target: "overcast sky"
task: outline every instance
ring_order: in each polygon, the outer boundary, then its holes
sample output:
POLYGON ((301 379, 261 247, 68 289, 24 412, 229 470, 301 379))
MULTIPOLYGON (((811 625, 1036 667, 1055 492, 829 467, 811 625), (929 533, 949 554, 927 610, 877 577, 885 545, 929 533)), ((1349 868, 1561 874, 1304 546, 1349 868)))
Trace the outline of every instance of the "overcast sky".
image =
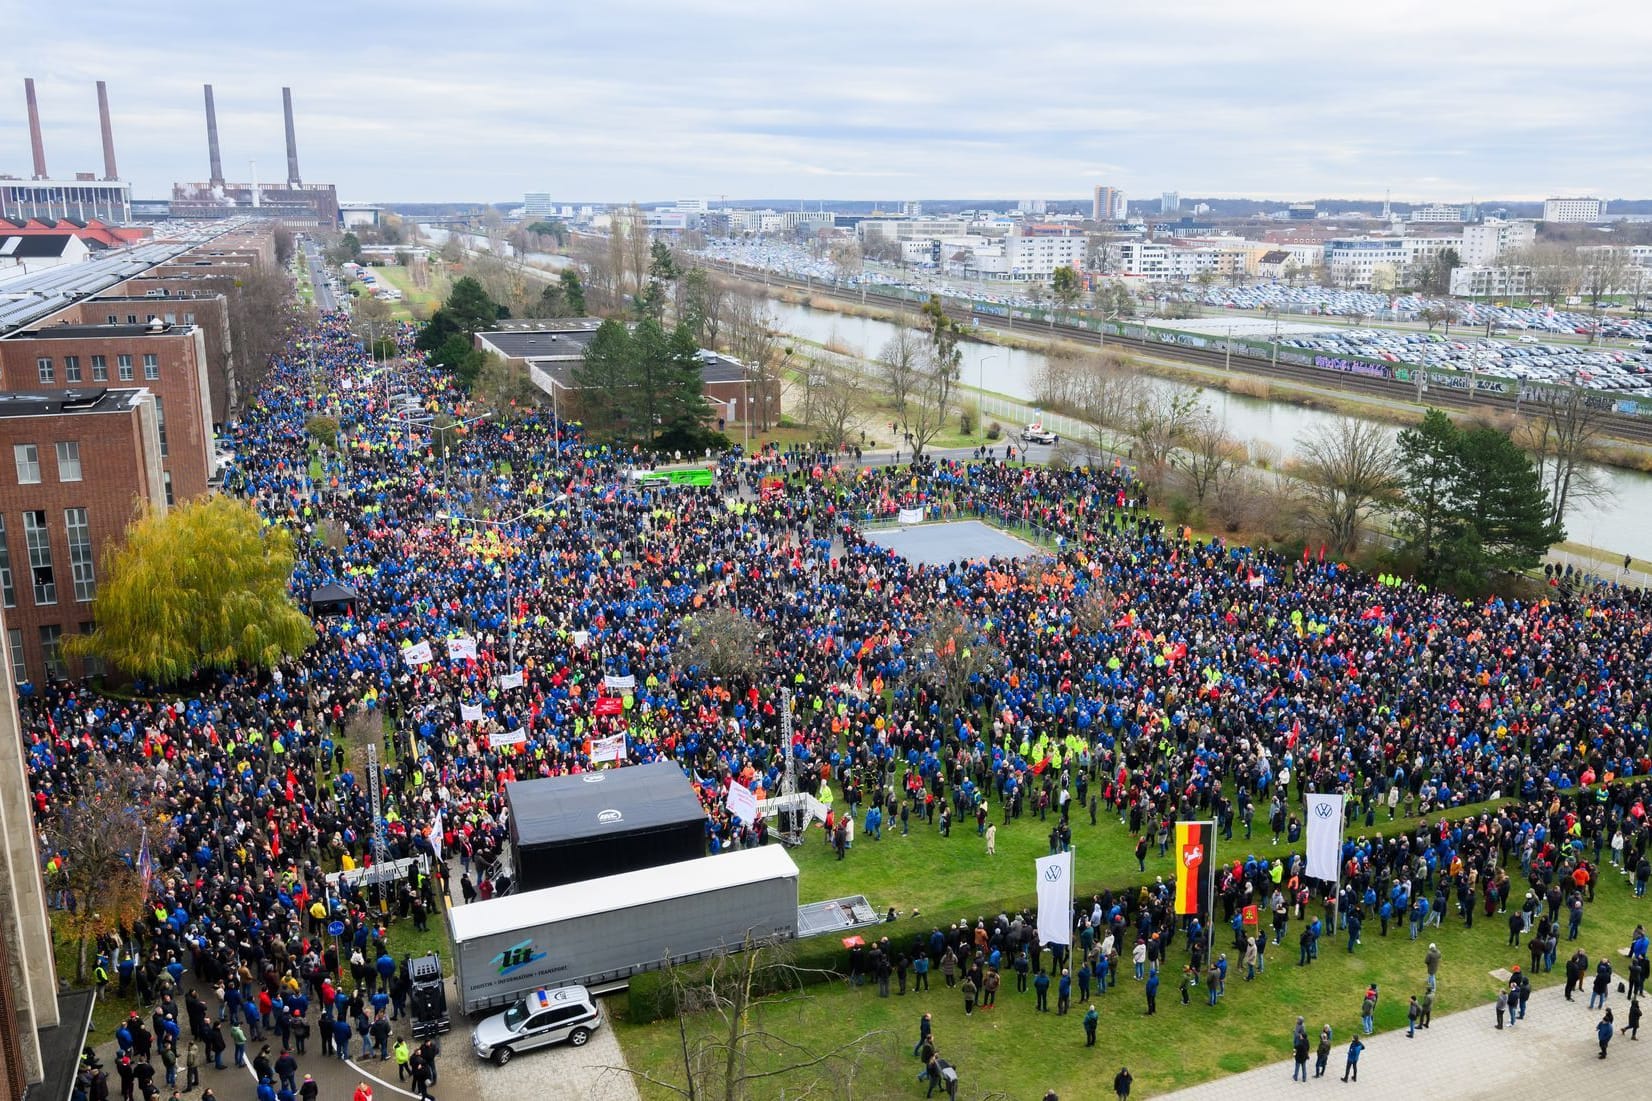
POLYGON ((1304 0, 1110 0, 1075 2, 620 0, 570 5, 492 0, 249 4, 190 0, 141 11, 124 2, 72 0, 73 30, 36 19, 0 63, 0 172, 31 173, 21 78, 36 77, 52 175, 101 169, 93 81, 108 80, 119 166, 139 197, 165 196, 172 181, 207 178, 201 84, 214 84, 226 175, 274 182, 286 175, 279 89, 293 87, 302 175, 356 201, 509 200, 531 189, 569 200, 767 197, 886 199, 957 197, 1078 198, 1104 182, 1131 193, 1309 198, 1334 196, 1432 200, 1652 195, 1652 18, 1642 0, 1601 0, 1578 10, 1535 0, 1399 0, 1367 5, 1304 0))

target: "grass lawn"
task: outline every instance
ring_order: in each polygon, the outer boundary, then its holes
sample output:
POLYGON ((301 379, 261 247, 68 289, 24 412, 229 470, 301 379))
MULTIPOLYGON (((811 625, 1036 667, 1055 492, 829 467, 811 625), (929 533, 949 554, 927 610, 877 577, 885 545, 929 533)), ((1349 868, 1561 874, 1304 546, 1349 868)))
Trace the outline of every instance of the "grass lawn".
POLYGON ((405 312, 414 312, 426 317, 437 308, 445 298, 448 289, 446 277, 430 268, 429 287, 419 288, 414 284, 410 270, 397 264, 371 267, 372 273, 401 292, 404 297, 402 302, 391 303, 392 307, 399 307, 405 312))
MULTIPOLYGON (((1493 969, 1530 964, 1526 948, 1506 948, 1506 916, 1478 917, 1471 931, 1453 914, 1413 944, 1405 925, 1392 926, 1386 939, 1374 918, 1364 928, 1362 946, 1349 955, 1345 937, 1322 937, 1320 959, 1307 968, 1296 968, 1298 922, 1290 922, 1284 944, 1267 954, 1266 973, 1250 984, 1235 965, 1224 1000, 1213 1010, 1203 1004, 1202 986, 1184 1008, 1176 990, 1186 945, 1177 944, 1161 986, 1158 1016, 1146 1019, 1142 986, 1127 977, 1104 997, 1092 996, 1102 1014, 1097 1050, 1084 1050, 1080 1006, 1067 1018, 1033 1012, 1033 995, 1017 995, 1009 972, 996 1010, 964 1016, 961 996, 947 990, 937 973, 931 992, 879 1000, 873 988, 831 983, 758 1004, 752 1024, 824 1051, 874 1029, 891 1034, 873 1040, 856 1075, 856 1097, 915 1096, 917 1066, 910 1054, 921 1012, 933 1012, 940 1053, 960 1067, 963 1098, 1035 1099, 1053 1087, 1064 1097, 1099 1097, 1121 1063, 1130 1065, 1139 1095, 1158 1093, 1286 1057, 1295 1014, 1306 1015, 1312 1032, 1330 1022, 1343 1046, 1356 1026, 1363 985, 1375 980, 1383 993, 1377 1018, 1380 1030, 1404 1027, 1407 998, 1423 991, 1423 955, 1431 938, 1444 953, 1435 1011, 1443 1014, 1494 1000, 1493 969)), ((838 863, 817 832, 794 854, 802 870, 801 893, 805 901, 863 892, 879 909, 922 910, 922 918, 884 927, 902 946, 936 922, 974 921, 993 900, 1032 902, 1032 858, 1048 852, 1046 831, 1035 818, 999 827, 996 857, 988 858, 973 828, 956 829, 948 840, 924 825, 903 839, 897 829, 879 842, 858 836, 847 860, 838 863)), ((1115 816, 1091 828, 1085 814, 1074 830, 1079 896, 1103 883, 1122 888, 1139 882, 1130 838, 1115 816)), ((1580 944, 1594 961, 1608 954, 1615 966, 1636 922, 1648 920, 1652 905, 1632 898, 1626 880, 1608 865, 1596 903, 1588 907, 1580 944)), ((677 1066, 675 1021, 638 1025, 617 1024, 631 1066, 671 1079, 677 1066)), ((1218 843, 1217 858, 1276 852, 1261 832, 1247 846, 1240 830, 1232 843, 1218 843)), ((1555 972, 1538 977, 1538 985, 1563 980, 1563 959, 1575 946, 1563 940, 1555 972)), ((1170 874, 1170 858, 1158 858, 1152 848, 1147 875, 1170 874)), ((1229 930, 1218 929, 1217 946, 1236 964, 1229 930)), ((643 1085, 644 1098, 669 1098, 669 1091, 643 1085)), ((712 1027, 706 1018, 690 1018, 691 1030, 712 1027)), ((1379 1039, 1372 1055, 1387 1056, 1379 1039)))

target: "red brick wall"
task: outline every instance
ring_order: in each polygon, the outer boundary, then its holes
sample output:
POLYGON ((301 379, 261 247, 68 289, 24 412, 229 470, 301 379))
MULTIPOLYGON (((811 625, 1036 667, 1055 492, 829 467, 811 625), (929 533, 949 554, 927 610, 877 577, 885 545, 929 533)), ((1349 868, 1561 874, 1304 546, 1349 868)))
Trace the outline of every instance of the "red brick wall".
POLYGON ((172 476, 174 498, 180 501, 207 491, 211 467, 210 409, 204 408, 201 381, 207 365, 199 359, 200 344, 193 328, 180 327, 166 334, 71 338, 40 338, 24 333, 0 342, 0 389, 23 391, 64 389, 63 359, 69 355, 79 355, 83 381, 78 386, 146 387, 163 400, 167 432, 168 454, 162 465, 172 476), (93 382, 91 363, 93 355, 106 355, 110 374, 107 382, 93 382), (54 360, 55 382, 46 385, 39 381, 37 358, 48 356, 54 360), (145 380, 142 357, 147 352, 158 356, 159 379, 145 380), (133 379, 119 378, 118 355, 132 355, 133 379))
MULTIPOLYGON (((5 612, 6 627, 22 630, 23 650, 30 677, 38 682, 45 673, 38 627, 57 623, 65 637, 81 632, 82 624, 92 621, 92 602, 76 602, 64 510, 79 507, 87 508, 96 580, 104 581, 104 547, 121 539, 126 526, 149 496, 142 423, 137 409, 105 413, 79 413, 34 417, 0 417, 0 499, 17 604, 5 612), (54 605, 36 606, 22 513, 31 510, 45 510, 57 599, 54 605), (40 451, 41 481, 37 484, 18 484, 13 445, 35 443, 40 451), (59 480, 55 443, 78 441, 83 481, 64 483, 59 480)), ((67 662, 71 676, 80 674, 76 662, 67 662)))
POLYGON ((203 293, 198 286, 191 286, 187 280, 159 280, 133 279, 123 286, 126 295, 102 297, 74 304, 51 316, 41 327, 62 322, 73 324, 106 324, 111 314, 124 324, 129 317, 136 317, 138 323, 145 323, 151 316, 184 324, 186 315, 194 317, 193 323, 201 328, 205 340, 207 357, 207 379, 214 425, 222 425, 229 419, 230 357, 227 299, 220 292, 204 298, 181 298, 173 295, 203 293), (147 290, 164 288, 171 292, 167 297, 147 296, 147 290))

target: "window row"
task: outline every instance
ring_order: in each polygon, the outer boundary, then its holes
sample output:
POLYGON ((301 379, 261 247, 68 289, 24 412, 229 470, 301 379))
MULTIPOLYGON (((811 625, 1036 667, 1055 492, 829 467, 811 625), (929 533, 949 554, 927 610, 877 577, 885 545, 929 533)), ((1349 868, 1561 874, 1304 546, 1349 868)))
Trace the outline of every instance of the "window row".
MULTIPOLYGON (((47 513, 43 510, 25 510, 22 514, 28 572, 27 581, 31 585, 34 606, 54 606, 58 600, 57 578, 47 523, 47 513)), ((83 603, 93 601, 97 595, 93 548, 86 508, 64 509, 65 534, 68 546, 74 601, 83 603)), ((0 514, 0 596, 7 608, 17 606, 16 579, 14 575, 5 517, 0 514)))
MULTIPOLYGON (((15 444, 14 449, 14 460, 19 485, 38 484, 42 481, 42 473, 39 444, 15 444)), ((55 443, 58 478, 59 482, 79 482, 83 478, 78 440, 55 443)))
MULTIPOLYGON (((60 625, 41 625, 37 630, 43 657, 44 671, 48 680, 67 679, 68 672, 61 649, 62 629, 60 625)), ((8 628, 7 640, 14 683, 31 682, 24 651, 24 637, 22 628, 8 628)), ((85 673, 91 676, 102 675, 104 668, 101 659, 89 656, 85 660, 85 673)), ((83 622, 78 626, 81 634, 90 634, 95 626, 90 622, 83 622)))
MULTIPOLYGON (((63 383, 80 383, 87 380, 82 365, 81 357, 77 355, 62 356, 63 383)), ((100 354, 89 356, 90 380, 94 382, 110 382, 108 356, 100 354)), ((55 385, 58 381, 56 361, 50 357, 37 357, 38 382, 43 385, 55 385)), ((135 381, 134 357, 130 354, 117 354, 116 367, 118 381, 135 381)), ((158 356, 154 353, 142 353, 141 360, 144 381, 156 381, 160 378, 158 356)))

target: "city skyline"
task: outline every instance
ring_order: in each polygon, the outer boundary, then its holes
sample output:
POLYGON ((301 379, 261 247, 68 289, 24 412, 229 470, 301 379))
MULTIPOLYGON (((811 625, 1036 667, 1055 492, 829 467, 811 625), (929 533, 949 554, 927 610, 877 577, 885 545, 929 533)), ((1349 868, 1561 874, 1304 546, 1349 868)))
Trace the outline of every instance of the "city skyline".
MULTIPOLYGON (((50 174, 60 178, 101 167, 94 81, 107 80, 120 167, 139 198, 165 196, 173 183, 208 176, 201 84, 214 84, 226 176, 272 183, 285 177, 280 88, 293 87, 299 156, 306 180, 336 182, 345 199, 394 202, 497 201, 532 190, 602 202, 766 194, 856 201, 930 196, 1083 198, 1100 182, 1142 197, 1174 189, 1186 196, 1380 199, 1387 190, 1399 201, 1535 200, 1554 195, 1639 196, 1652 178, 1652 154, 1637 146, 1652 81, 1643 62, 1652 32, 1626 0, 1609 0, 1585 26, 1564 22, 1538 3, 1430 5, 1407 0, 1385 7, 1382 22, 1296 0, 1279 0, 1262 19, 1207 0, 1189 0, 1167 21, 1161 8, 1131 1, 1100 14, 1038 4, 1009 21, 986 5, 909 3, 897 13, 855 0, 825 18, 797 3, 754 11, 725 0, 570 10, 545 25, 541 8, 514 0, 492 0, 464 12, 475 29, 454 33, 452 9, 423 0, 397 5, 393 21, 340 25, 338 7, 297 0, 274 25, 231 8, 190 6, 213 19, 141 26, 110 40, 44 33, 8 58, 0 85, 0 171, 26 177, 31 170, 21 78, 36 78, 50 174), (1385 27, 1426 27, 1428 34, 1388 38, 1385 27)), ((104 25, 125 10, 94 0, 74 13, 88 25, 104 25)))

